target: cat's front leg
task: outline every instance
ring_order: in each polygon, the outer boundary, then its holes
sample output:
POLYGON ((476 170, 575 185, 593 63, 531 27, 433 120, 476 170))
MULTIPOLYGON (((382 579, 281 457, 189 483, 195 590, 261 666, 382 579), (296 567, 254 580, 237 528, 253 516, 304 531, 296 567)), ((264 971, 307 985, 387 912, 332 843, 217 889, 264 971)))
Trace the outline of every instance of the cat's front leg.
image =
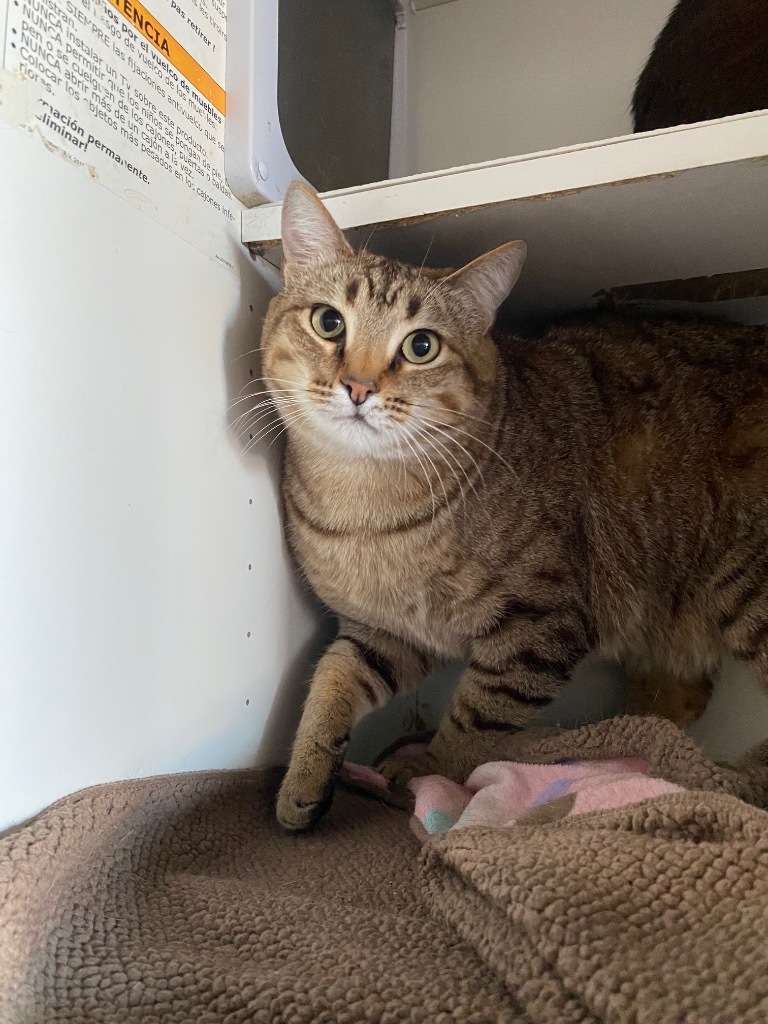
POLYGON ((403 786, 413 777, 438 773, 462 784, 478 765, 495 758, 502 737, 523 729, 558 693, 576 666, 594 645, 594 633, 585 614, 573 607, 570 612, 553 613, 548 622, 522 617, 506 623, 492 634, 478 639, 473 643, 471 661, 462 676, 430 746, 423 755, 400 760, 394 756, 378 768, 393 786, 403 786))
POLYGON ((312 826, 330 806, 336 775, 343 760, 353 726, 374 708, 383 705, 394 695, 412 689, 430 672, 433 663, 427 656, 390 636, 349 621, 341 621, 338 636, 321 658, 315 671, 294 744, 290 764, 279 793, 277 804, 277 817, 281 825, 289 831, 302 831, 312 826))

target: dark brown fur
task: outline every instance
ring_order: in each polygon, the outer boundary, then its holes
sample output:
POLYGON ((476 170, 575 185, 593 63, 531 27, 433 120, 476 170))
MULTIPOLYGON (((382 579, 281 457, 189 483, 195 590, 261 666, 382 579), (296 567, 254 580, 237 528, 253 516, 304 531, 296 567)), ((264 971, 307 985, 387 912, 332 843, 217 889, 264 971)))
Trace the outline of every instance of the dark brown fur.
POLYGON ((634 128, 639 132, 728 116, 768 107, 768 4, 763 0, 680 0, 659 36, 637 84, 633 100, 634 128))

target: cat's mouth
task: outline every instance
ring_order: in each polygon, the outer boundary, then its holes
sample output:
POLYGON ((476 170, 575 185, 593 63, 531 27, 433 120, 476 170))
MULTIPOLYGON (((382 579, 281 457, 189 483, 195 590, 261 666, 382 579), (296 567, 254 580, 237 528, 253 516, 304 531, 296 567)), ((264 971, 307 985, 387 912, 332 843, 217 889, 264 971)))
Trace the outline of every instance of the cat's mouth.
POLYGON ((337 414, 334 419, 345 424, 366 429, 375 433, 378 433, 377 429, 371 425, 364 413, 359 409, 355 409, 351 414, 345 415, 337 414))

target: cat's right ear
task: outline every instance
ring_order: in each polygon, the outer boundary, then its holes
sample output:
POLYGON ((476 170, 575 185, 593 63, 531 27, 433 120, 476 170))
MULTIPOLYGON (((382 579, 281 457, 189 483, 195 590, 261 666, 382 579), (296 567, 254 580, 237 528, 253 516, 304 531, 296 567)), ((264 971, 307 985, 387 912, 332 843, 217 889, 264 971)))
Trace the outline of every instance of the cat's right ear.
POLYGON ((503 245, 481 256, 444 279, 463 295, 466 301, 477 309, 483 319, 484 329, 490 328, 502 303, 506 298, 520 275, 527 253, 527 246, 523 241, 517 240, 503 245))
POLYGON ((286 283, 309 270, 313 265, 349 255, 352 251, 343 234, 314 191, 302 182, 293 182, 287 189, 283 203, 281 228, 283 251, 282 273, 286 283))

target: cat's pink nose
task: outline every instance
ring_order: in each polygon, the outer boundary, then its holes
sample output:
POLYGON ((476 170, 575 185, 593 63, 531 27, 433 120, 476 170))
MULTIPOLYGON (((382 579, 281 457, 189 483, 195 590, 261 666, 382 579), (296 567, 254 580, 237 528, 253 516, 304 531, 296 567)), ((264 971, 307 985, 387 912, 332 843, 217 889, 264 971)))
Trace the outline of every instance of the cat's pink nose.
POLYGON ((350 376, 346 376, 341 379, 341 383, 347 391, 351 400, 355 406, 360 406, 365 402, 369 395, 375 391, 375 387, 374 382, 370 380, 360 381, 350 376))

